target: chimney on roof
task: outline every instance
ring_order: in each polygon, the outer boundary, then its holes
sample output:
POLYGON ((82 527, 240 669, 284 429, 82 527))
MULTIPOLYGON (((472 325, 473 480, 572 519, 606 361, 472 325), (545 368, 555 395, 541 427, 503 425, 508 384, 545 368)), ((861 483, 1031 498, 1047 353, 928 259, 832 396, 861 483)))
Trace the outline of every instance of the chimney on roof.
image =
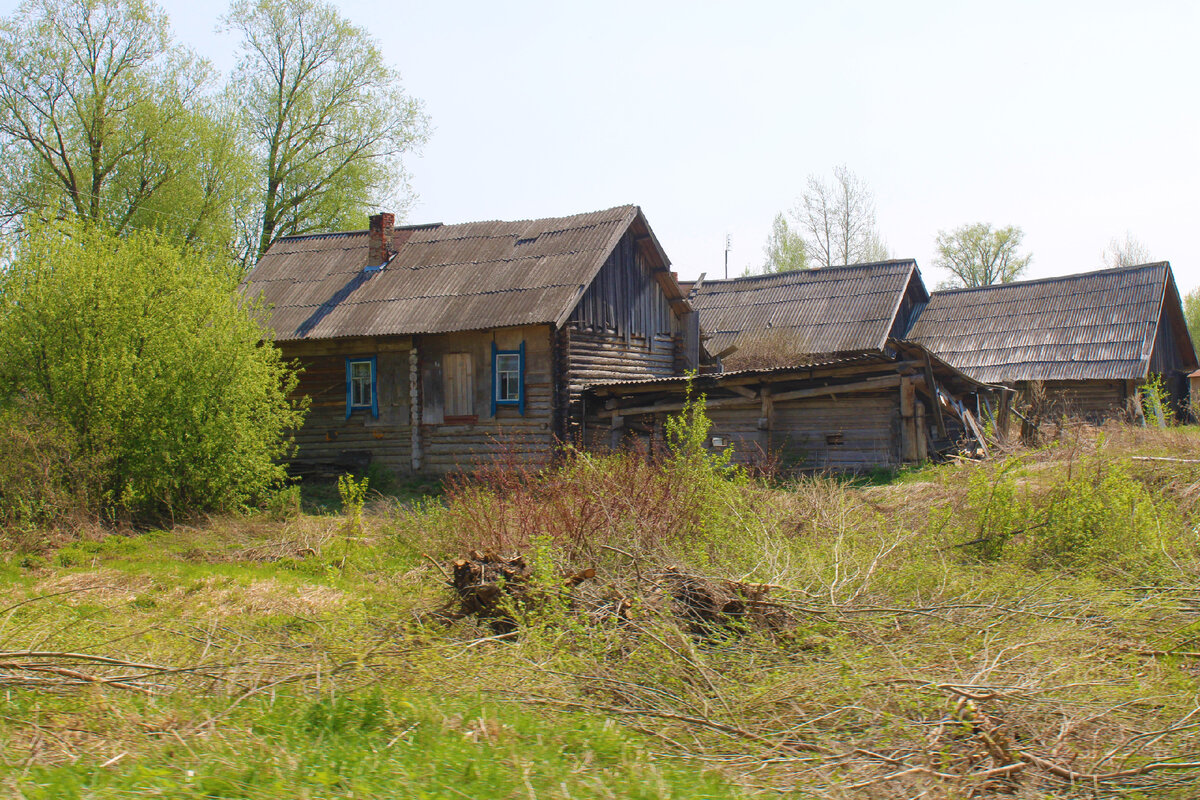
POLYGON ((392 239, 394 230, 395 214, 385 212, 369 216, 369 240, 368 267, 377 268, 385 265, 392 253, 392 239))

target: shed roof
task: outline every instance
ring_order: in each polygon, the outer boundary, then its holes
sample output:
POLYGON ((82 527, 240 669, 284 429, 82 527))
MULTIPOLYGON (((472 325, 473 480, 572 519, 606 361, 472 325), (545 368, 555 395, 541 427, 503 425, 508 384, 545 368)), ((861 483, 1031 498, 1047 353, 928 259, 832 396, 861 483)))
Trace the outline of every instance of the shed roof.
MULTIPOLYGON (((1149 264, 983 287, 935 292, 907 335, 976 379, 990 383, 1035 380, 1141 379, 1147 375, 1160 321, 1167 313, 1178 313, 1179 299, 1169 262, 1149 264)), ((1192 364, 1196 361, 1189 341, 1184 343, 1192 364)))
POLYGON ((633 228, 645 248, 651 252, 670 300, 683 298, 667 269, 669 264, 638 206, 628 205, 591 213, 526 221, 495 221, 396 227, 393 236, 394 255, 382 270, 368 270, 368 231, 286 237, 273 244, 242 284, 246 296, 260 296, 273 308, 270 323, 278 341, 359 336, 406 335, 561 322, 570 313, 624 233, 633 228))
POLYGON ((910 280, 918 273, 915 261, 908 259, 866 264, 795 271, 704 282, 695 291, 691 301, 698 314, 701 329, 710 337, 706 345, 709 352, 718 353, 735 344, 745 332, 785 330, 794 333, 793 348, 802 353, 833 353, 883 349, 910 280))

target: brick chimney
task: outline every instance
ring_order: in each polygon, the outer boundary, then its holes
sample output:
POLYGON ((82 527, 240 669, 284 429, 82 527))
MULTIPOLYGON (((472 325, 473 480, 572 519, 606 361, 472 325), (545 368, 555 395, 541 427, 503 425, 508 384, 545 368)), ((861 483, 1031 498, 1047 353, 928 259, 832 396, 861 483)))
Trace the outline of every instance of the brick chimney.
POLYGON ((385 212, 369 216, 369 240, 368 267, 377 268, 385 264, 392 253, 392 241, 395 218, 394 214, 385 212))

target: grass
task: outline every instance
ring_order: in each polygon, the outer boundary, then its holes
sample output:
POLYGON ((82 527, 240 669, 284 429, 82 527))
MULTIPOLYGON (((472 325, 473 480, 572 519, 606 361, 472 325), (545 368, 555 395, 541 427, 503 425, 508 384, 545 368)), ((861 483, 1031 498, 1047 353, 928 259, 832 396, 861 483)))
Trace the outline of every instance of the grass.
POLYGON ((1006 452, 987 462, 929 466, 852 483, 823 477, 763 484, 684 457, 659 467, 634 458, 581 456, 554 474, 497 467, 424 500, 414 486, 368 503, 360 528, 333 511, 222 518, 150 532, 87 531, 43 537, 39 547, 9 545, 0 562, 0 757, 0 791, 21 798, 194 797, 732 798, 737 797, 1192 797, 1200 769, 1178 765, 1200 760, 1200 611, 1199 464, 1135 460, 1140 454, 1193 459, 1200 446, 1197 430, 1081 429, 1052 447, 1006 452), (482 620, 436 614, 453 598, 442 573, 450 560, 475 548, 524 553, 534 566, 528 598, 509 607, 518 632, 500 637, 482 620), (586 567, 597 575, 567 591, 560 577, 586 567))

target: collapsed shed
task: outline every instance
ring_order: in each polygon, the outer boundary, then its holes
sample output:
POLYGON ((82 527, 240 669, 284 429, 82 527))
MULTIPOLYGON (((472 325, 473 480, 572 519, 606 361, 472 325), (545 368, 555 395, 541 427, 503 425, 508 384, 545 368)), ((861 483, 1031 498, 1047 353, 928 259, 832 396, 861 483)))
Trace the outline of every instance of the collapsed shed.
POLYGON ((1095 420, 1141 414, 1140 389, 1152 375, 1162 375, 1174 409, 1183 410, 1188 398, 1188 374, 1200 366, 1186 326, 1179 293, 1168 261, 1149 264, 983 287, 934 292, 906 336, 978 381, 1014 387, 1029 396, 1037 393, 1054 412, 1095 420))
POLYGON ((706 445, 717 450, 732 446, 734 461, 748 466, 770 462, 791 469, 856 471, 912 463, 955 449, 964 437, 982 445, 982 435, 974 412, 977 394, 994 389, 967 376, 916 344, 889 338, 881 349, 811 357, 793 365, 703 375, 619 382, 593 386, 585 392, 585 442, 592 447, 617 447, 639 437, 650 448, 663 441, 663 426, 668 415, 681 411, 689 393, 705 396, 706 411, 713 424, 706 445))

